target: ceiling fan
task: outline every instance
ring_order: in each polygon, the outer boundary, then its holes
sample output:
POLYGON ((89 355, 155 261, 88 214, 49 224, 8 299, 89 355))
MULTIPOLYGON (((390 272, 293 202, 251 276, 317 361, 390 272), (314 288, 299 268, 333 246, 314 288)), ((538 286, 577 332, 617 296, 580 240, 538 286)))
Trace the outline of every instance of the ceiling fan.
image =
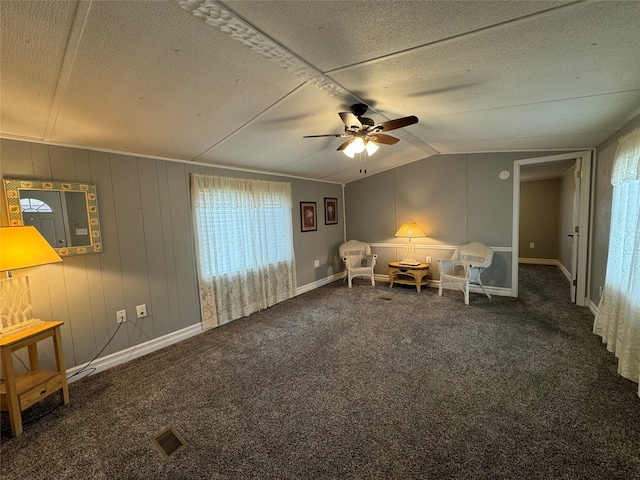
POLYGON ((379 148, 379 144, 393 145, 399 141, 399 139, 389 135, 382 133, 417 123, 419 119, 415 116, 410 116, 375 124, 372 119, 363 117, 369 107, 362 103, 351 105, 350 112, 338 112, 345 126, 345 132, 340 134, 312 135, 305 136, 302 138, 333 137, 352 137, 339 146, 337 151, 341 151, 351 158, 357 153, 362 153, 365 149, 370 156, 379 148))

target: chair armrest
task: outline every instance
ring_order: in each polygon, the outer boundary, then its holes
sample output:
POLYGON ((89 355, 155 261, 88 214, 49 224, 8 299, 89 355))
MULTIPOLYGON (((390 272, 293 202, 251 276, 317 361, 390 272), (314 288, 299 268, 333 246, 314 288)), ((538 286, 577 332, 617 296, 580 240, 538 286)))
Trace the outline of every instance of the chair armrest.
POLYGON ((374 254, 370 255, 365 255, 364 254, 363 259, 365 262, 360 261, 362 266, 373 267, 377 264, 376 263, 377 254, 374 254), (367 263, 364 266, 363 263, 367 263))
POLYGON ((489 266, 486 264, 471 263, 473 264, 468 264, 468 268, 472 268, 481 269, 487 268, 489 266))
POLYGON ((442 259, 438 259, 438 269, 440 274, 454 274, 454 267, 461 264, 458 260, 442 259))

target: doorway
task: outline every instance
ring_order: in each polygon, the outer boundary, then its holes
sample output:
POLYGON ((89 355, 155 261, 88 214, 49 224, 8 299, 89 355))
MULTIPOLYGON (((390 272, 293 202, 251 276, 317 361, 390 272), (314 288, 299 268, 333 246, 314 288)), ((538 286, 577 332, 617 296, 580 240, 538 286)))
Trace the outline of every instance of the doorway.
POLYGON ((571 231, 561 232, 571 237, 570 267, 566 267, 570 277, 571 301, 581 306, 585 306, 587 297, 586 291, 587 285, 587 255, 589 224, 590 180, 591 170, 591 151, 581 151, 562 154, 514 161, 513 184, 513 229, 512 246, 513 250, 512 273, 512 296, 518 296, 518 261, 520 257, 520 196, 521 180, 524 173, 532 170, 549 171, 558 167, 573 163, 574 167, 574 182, 571 225, 564 228, 571 231))

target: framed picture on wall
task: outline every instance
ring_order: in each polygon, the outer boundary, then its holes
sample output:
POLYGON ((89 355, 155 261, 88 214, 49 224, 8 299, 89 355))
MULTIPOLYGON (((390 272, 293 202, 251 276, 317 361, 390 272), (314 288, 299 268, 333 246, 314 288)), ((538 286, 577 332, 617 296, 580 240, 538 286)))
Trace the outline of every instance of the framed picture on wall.
POLYGON ((339 224, 338 222, 337 198, 324 198, 325 221, 325 225, 339 224))
POLYGON ((317 231, 317 219, 316 202, 300 202, 301 218, 301 232, 313 231, 317 231))

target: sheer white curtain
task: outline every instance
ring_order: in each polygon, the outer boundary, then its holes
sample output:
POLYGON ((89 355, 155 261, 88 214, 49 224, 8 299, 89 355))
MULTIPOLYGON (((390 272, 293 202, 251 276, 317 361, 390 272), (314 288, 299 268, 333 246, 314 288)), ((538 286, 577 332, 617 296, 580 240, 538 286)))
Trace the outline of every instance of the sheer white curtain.
POLYGON ((618 372, 623 376, 640 383, 640 128, 636 128, 633 132, 621 138, 612 173, 613 194, 609 248, 604 291, 599 305, 594 324, 594 332, 602 337, 609 351, 614 352, 618 360, 618 372))
POLYGON ((295 265, 293 248, 291 187, 288 183, 191 174, 192 204, 196 237, 199 279, 203 326, 207 328, 217 326, 268 307, 295 295, 295 265))

